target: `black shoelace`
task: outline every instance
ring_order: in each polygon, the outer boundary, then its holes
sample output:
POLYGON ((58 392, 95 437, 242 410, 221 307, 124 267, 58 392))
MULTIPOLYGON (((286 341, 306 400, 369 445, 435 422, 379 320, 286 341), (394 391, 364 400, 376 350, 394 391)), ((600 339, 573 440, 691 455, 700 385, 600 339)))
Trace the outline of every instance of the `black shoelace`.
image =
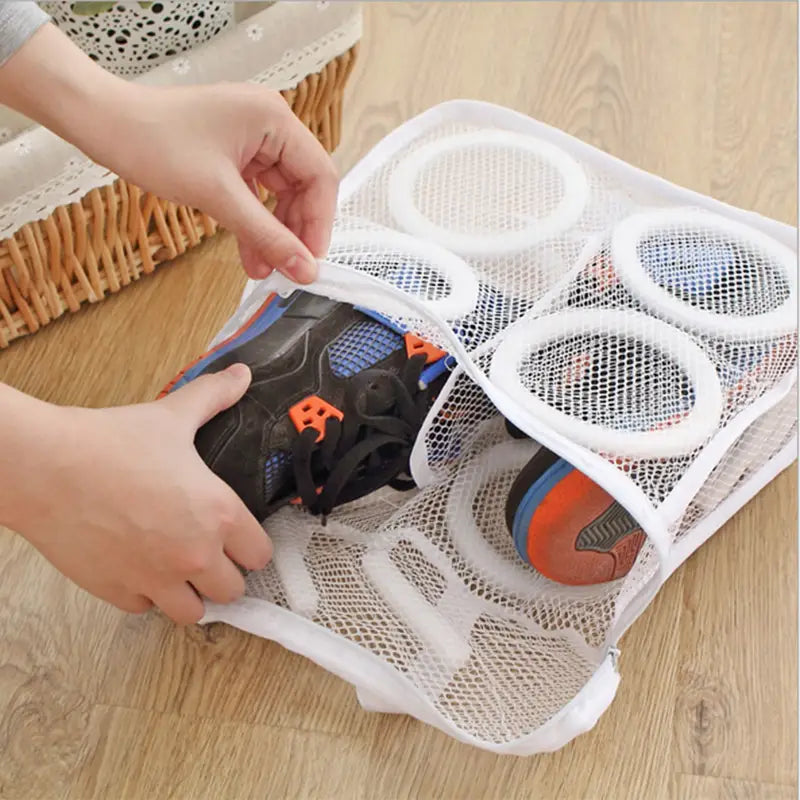
POLYGON ((317 442, 318 432, 312 428, 304 429, 292 443, 293 467, 298 495, 304 507, 313 515, 321 515, 323 521, 335 506, 348 502, 386 485, 402 490, 413 488, 413 481, 401 476, 408 471, 410 454, 415 440, 429 408, 429 387, 420 387, 420 377, 426 362, 425 355, 416 355, 407 361, 399 374, 383 370, 367 370, 353 377, 345 395, 342 421, 332 417, 326 420, 324 437, 317 442))

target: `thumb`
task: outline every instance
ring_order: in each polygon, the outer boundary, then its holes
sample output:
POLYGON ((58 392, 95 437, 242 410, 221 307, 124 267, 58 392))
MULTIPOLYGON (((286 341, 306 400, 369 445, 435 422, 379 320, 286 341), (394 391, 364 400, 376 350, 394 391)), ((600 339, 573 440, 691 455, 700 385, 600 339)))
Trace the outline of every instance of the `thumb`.
POLYGON ((209 209, 209 213, 217 218, 222 225, 236 236, 242 250, 250 256, 245 262, 246 273, 253 279, 263 278, 273 270, 279 271, 295 282, 304 284, 312 282, 317 276, 318 268, 314 257, 305 245, 264 206, 247 185, 239 173, 234 171, 223 183, 223 189, 216 203, 218 209, 209 209))
POLYGON ((199 428, 215 416, 238 402, 248 389, 252 378, 249 368, 245 364, 237 363, 220 372, 200 376, 157 402, 170 405, 179 416, 191 423, 195 430, 199 428))

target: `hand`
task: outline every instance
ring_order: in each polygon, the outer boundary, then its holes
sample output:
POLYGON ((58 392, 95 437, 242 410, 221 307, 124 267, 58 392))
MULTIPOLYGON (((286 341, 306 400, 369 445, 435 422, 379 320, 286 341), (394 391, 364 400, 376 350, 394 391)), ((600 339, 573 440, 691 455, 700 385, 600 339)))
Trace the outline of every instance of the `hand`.
POLYGON ((172 201, 203 209, 237 237, 243 265, 250 278, 264 278, 275 268, 301 284, 313 281, 318 273, 315 258, 326 255, 334 218, 338 181, 332 160, 310 131, 298 120, 280 94, 254 84, 219 84, 208 86, 166 88, 128 87, 126 103, 106 126, 96 127, 105 134, 86 148, 94 158, 128 180, 172 201), (255 193, 259 183, 278 198, 272 215, 258 200, 255 193))
MULTIPOLYGON (((15 457, 16 469, 2 469, 2 474, 17 477, 7 496, 14 497, 13 506, 2 508, 3 522, 23 535, 60 571, 84 589, 126 611, 143 612, 154 604, 180 625, 197 622, 204 613, 201 595, 219 603, 229 603, 244 593, 243 577, 234 562, 250 569, 262 569, 271 557, 271 544, 266 534, 232 490, 207 468, 192 445, 197 427, 236 402, 249 386, 250 372, 241 364, 222 372, 203 376, 157 402, 97 410, 51 406, 15 393, 24 409, 3 403, 4 412, 29 420, 33 435, 15 457)), ((13 432, 3 438, 13 444, 13 432)))
POLYGON ((245 269, 252 278, 264 278, 275 268, 299 283, 312 282, 318 273, 315 260, 327 252, 334 216, 338 183, 334 163, 313 135, 293 114, 280 94, 255 84, 223 84, 181 87, 155 87, 130 83, 105 72, 51 24, 43 26, 0 69, 0 101, 43 124, 87 153, 92 159, 135 184, 162 197, 203 210, 236 235, 245 269), (252 193, 258 182, 278 197, 274 214, 270 214, 252 193))

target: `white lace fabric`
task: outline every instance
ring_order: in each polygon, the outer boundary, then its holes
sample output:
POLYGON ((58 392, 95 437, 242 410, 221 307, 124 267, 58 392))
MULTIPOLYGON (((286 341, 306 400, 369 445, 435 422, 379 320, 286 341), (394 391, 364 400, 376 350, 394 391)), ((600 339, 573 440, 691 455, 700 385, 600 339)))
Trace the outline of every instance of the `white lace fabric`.
MULTIPOLYGON (((200 45, 133 79, 138 82, 154 85, 176 85, 222 81, 254 81, 279 91, 294 88, 306 77, 319 71, 328 63, 354 46, 361 37, 361 12, 358 3, 338 2, 334 3, 278 3, 252 15, 200 45)), ((46 218, 59 206, 76 201, 93 189, 113 183, 117 176, 94 163, 74 147, 40 126, 27 128, 13 136, 7 124, 0 133, 0 238, 7 238, 27 223, 46 218)))
POLYGON ((119 76, 134 77, 145 73, 179 55, 193 50, 228 29, 234 22, 234 4, 229 2, 205 2, 200 4, 183 0, 174 0, 170 2, 154 2, 143 7, 136 3, 119 4, 102 12, 89 15, 73 14, 72 3, 47 2, 40 4, 54 22, 78 46, 105 69, 119 76))
MULTIPOLYGON (((668 575, 797 455, 797 254, 795 229, 666 183, 519 113, 481 103, 454 101, 434 108, 388 135, 344 178, 331 250, 312 291, 372 309, 451 352, 459 362, 421 429, 410 464, 419 489, 408 496, 387 490, 336 510, 325 527, 293 507, 266 521, 276 546, 273 565, 248 577, 246 599, 230 607, 208 606, 207 620, 221 620, 282 643, 353 683, 365 709, 411 714, 463 741, 497 752, 525 754, 555 749, 592 726, 611 701, 617 686, 617 641, 651 600, 668 575), (507 489, 541 442, 605 488, 640 522, 649 537, 629 574, 611 583, 574 587, 551 582, 519 558, 505 524, 507 489), (530 441, 514 441, 506 433, 503 416, 530 436, 530 441)), ((214 341, 239 327, 270 291, 296 288, 280 276, 247 287, 240 308, 214 341)))

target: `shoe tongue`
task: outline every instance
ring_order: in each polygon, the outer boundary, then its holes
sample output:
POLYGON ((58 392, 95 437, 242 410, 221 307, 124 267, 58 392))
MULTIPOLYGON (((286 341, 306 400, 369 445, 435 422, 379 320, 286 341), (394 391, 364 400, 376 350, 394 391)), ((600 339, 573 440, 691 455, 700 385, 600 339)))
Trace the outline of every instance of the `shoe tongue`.
POLYGON ((388 377, 384 375, 376 374, 371 376, 365 385, 365 412, 371 416, 383 415, 390 411, 394 406, 396 399, 394 388, 388 377))

